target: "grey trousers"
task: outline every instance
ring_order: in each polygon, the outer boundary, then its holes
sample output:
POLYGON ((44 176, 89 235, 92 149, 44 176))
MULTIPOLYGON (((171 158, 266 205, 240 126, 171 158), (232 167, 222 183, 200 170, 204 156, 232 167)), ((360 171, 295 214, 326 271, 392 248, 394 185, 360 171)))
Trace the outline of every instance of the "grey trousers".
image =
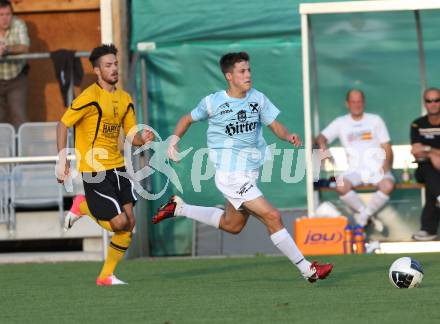
POLYGON ((14 125, 15 129, 18 130, 18 127, 23 123, 27 121, 27 95, 28 79, 26 74, 20 73, 16 78, 9 80, 0 80, 0 122, 8 122, 14 125))

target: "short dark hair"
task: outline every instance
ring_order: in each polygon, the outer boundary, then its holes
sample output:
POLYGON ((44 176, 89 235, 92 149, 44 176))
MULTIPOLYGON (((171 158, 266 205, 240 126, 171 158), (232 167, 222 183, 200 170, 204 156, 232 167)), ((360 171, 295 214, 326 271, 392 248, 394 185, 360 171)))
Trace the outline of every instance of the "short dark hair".
POLYGON ((99 59, 103 56, 110 54, 114 54, 116 56, 118 51, 114 44, 101 44, 103 45, 97 47, 93 49, 90 55, 89 60, 91 63, 93 67, 97 67, 99 64, 99 59))
POLYGON ((354 92, 359 92, 361 95, 363 100, 365 100, 365 95, 363 91, 359 89, 353 88, 351 89, 349 89, 346 94, 346 101, 348 101, 351 93, 354 92))
POLYGON ((0 8, 9 7, 10 7, 12 11, 12 8, 13 10, 11 2, 8 0, 0 0, 0 8))
POLYGON ((231 71, 235 64, 244 61, 249 62, 250 60, 249 54, 246 52, 235 52, 231 53, 228 53, 222 56, 219 62, 221 70, 222 70, 223 74, 227 74, 226 73, 231 71))

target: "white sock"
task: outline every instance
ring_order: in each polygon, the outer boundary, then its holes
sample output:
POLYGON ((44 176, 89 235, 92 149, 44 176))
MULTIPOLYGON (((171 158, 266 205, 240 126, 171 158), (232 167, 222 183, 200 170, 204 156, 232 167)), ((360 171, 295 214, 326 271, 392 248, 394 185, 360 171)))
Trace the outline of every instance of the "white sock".
POLYGON ((366 212, 369 216, 371 216, 378 212, 388 201, 390 198, 389 196, 378 190, 373 195, 369 201, 367 205, 366 212))
POLYGON ((355 220, 357 224, 357 225, 364 226, 368 223, 369 215, 367 212, 367 208, 366 207, 362 207, 362 208, 358 213, 354 215, 355 220))
POLYGON ((365 206, 361 200, 359 196, 355 191, 352 190, 350 191, 344 195, 341 195, 340 198, 342 201, 355 211, 358 212, 360 212, 365 206))
POLYGON ((213 207, 205 207, 185 204, 181 204, 180 208, 176 209, 175 214, 177 216, 183 216, 214 227, 219 229, 220 220, 224 212, 222 209, 213 207))
POLYGON ((437 195, 437 199, 439 206, 440 204, 440 194, 438 197, 437 195))
POLYGON ((310 267, 311 263, 305 259, 295 243, 293 239, 286 229, 284 228, 269 236, 273 243, 302 273, 311 273, 310 267))

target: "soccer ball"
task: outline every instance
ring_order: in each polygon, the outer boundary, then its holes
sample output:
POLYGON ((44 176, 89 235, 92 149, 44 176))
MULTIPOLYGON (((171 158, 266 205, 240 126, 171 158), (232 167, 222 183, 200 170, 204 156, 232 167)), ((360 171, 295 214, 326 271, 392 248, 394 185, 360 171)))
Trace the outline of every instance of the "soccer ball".
POLYGON ((392 285, 398 288, 413 288, 418 287, 421 283, 423 278, 424 272, 422 265, 416 260, 409 257, 403 257, 394 261, 391 266, 389 270, 389 278, 392 285))

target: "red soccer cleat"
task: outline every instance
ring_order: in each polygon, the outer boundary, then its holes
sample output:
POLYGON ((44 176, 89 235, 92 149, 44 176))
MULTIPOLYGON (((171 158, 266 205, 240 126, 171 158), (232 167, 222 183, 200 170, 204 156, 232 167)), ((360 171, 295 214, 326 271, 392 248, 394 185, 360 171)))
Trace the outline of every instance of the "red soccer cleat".
POLYGON ((96 280, 96 285, 99 286, 103 286, 122 285, 126 285, 127 283, 119 279, 114 275, 113 274, 103 279, 102 279, 98 277, 96 280))
POLYGON ((159 208, 157 213, 153 216, 152 221, 153 224, 156 224, 160 222, 165 219, 175 217, 175 211, 183 202, 183 200, 179 197, 175 195, 174 195, 172 196, 171 196, 168 202, 159 208))
POLYGON ((313 283, 317 281, 318 280, 322 280, 326 278, 331 272, 333 268, 333 265, 329 263, 323 264, 317 264, 319 263, 315 261, 311 263, 310 269, 315 271, 313 275, 306 278, 309 282, 313 283))

